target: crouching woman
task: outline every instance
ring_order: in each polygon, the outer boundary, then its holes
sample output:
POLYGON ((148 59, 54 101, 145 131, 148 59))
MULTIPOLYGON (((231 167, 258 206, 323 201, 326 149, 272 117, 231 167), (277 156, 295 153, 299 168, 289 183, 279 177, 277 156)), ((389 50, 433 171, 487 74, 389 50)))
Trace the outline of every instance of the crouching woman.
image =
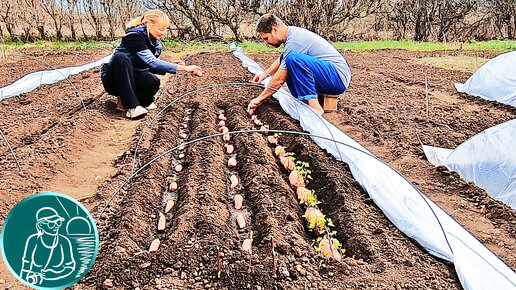
POLYGON ((158 58, 161 53, 161 46, 160 39, 165 33, 170 24, 169 17, 159 10, 150 10, 144 16, 135 18, 128 23, 125 35, 122 39, 120 46, 116 49, 110 61, 102 67, 101 78, 106 92, 119 97, 118 108, 127 110, 126 117, 131 118, 136 118, 148 113, 148 110, 155 109, 154 96, 159 89, 160 81, 154 74, 178 73, 176 71, 187 71, 198 76, 202 76, 202 71, 200 67, 195 65, 185 65, 184 61, 178 60, 171 63, 158 58))

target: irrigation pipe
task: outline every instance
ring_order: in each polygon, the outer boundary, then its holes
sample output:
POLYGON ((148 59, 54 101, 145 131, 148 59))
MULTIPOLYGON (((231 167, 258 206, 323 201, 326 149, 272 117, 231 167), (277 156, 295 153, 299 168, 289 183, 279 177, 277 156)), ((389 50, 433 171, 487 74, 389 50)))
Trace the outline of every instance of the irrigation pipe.
POLYGON ((12 147, 9 142, 8 140, 2 131, 1 129, 0 132, 0 133, 5 141, 14 158, 18 168, 21 173, 22 171, 22 170, 16 155, 15 154, 12 147))
MULTIPOLYGON (((149 126, 153 124, 157 117, 166 110, 172 105, 187 96, 194 94, 198 92, 220 87, 237 85, 242 86, 247 86, 263 88, 268 88, 274 91, 279 92, 285 94, 290 97, 287 93, 278 89, 266 86, 261 84, 257 84, 238 82, 230 82, 224 83, 215 84, 199 88, 181 95, 172 101, 159 111, 144 128, 141 133, 138 140, 133 157, 133 162, 131 172, 132 173, 134 172, 136 164, 136 159, 138 150, 141 143, 144 135, 149 126)), ((334 138, 333 134, 327 125, 323 122, 323 123, 328 130, 333 140, 334 138)), ((337 143, 335 147, 339 154, 340 159, 342 159, 342 156, 338 148, 337 143)), ((319 115, 312 110, 311 111, 321 120, 323 120, 322 116, 319 115)))
POLYGON ((10 55, 22 57, 25 57, 36 60, 37 61, 46 65, 60 73, 70 84, 74 89, 78 95, 81 101, 82 106, 85 112, 86 112, 86 107, 84 103, 84 100, 82 96, 77 88, 70 79, 66 76, 58 69, 48 63, 33 56, 26 55, 22 54, 7 54, 10 55))
MULTIPOLYGON (((423 200, 430 210, 435 218, 446 242, 453 256, 453 250, 448 239, 448 235, 444 229, 440 220, 430 204, 422 193, 405 177, 391 166, 371 153, 334 139, 309 133, 283 130, 240 130, 236 131, 231 131, 227 133, 218 133, 194 139, 180 144, 166 151, 155 157, 137 170, 123 182, 121 186, 116 190, 98 215, 99 218, 114 198, 122 189, 127 184, 129 184, 134 177, 150 165, 164 156, 173 152, 182 146, 187 146, 204 140, 221 136, 225 134, 258 133, 275 133, 288 134, 312 137, 334 142, 364 154, 382 163, 406 181, 418 194, 423 200)), ((462 243, 483 260, 508 281, 512 284, 516 286, 515 282, 512 281, 491 264, 482 256, 466 245, 462 243)))

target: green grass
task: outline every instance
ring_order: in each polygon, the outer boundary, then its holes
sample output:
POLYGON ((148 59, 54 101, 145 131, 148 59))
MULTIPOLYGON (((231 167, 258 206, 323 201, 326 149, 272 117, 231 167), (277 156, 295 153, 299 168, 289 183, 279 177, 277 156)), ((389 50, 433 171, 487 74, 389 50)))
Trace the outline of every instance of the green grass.
POLYGON ((0 50, 8 52, 38 49, 38 48, 45 49, 73 50, 81 50, 95 48, 105 48, 112 49, 118 45, 119 41, 115 42, 88 41, 76 41, 72 42, 56 41, 38 41, 33 43, 13 42, 0 43, 0 50))
POLYGON ((337 42, 333 43, 336 48, 342 50, 360 51, 382 49, 398 49, 414 51, 432 51, 455 50, 460 50, 461 48, 464 50, 490 50, 504 52, 516 49, 516 41, 501 41, 495 40, 493 41, 479 42, 471 41, 473 42, 460 43, 456 42, 448 43, 418 42, 410 41, 363 41, 341 42, 337 42))
MULTIPOLYGON (((336 42, 332 44, 338 49, 356 51, 366 51, 380 49, 398 49, 414 51, 423 51, 462 50, 477 50, 481 51, 490 50, 504 52, 516 49, 516 41, 496 41, 457 43, 439 43, 425 42, 403 41, 364 41, 336 42)), ((117 46, 120 40, 108 42, 102 41, 53 42, 47 41, 40 41, 32 43, 12 42, 4 43, 0 43, 0 50, 5 51, 16 51, 28 49, 43 48, 54 48, 64 50, 79 50, 99 47, 111 49, 117 46)), ((198 53, 204 51, 229 51, 229 45, 225 43, 215 42, 211 43, 191 42, 181 42, 164 40, 165 50, 174 55, 182 55, 198 53)), ((283 48, 277 48, 269 47, 262 43, 252 42, 245 42, 238 45, 243 47, 245 52, 250 54, 266 52, 280 52, 283 48)))
MULTIPOLYGON (((186 43, 182 42, 170 41, 164 41, 164 46, 169 50, 173 52, 178 52, 182 51, 190 53, 194 52, 209 51, 229 51, 229 43, 214 42, 212 43, 190 42, 186 43)), ((271 52, 279 52, 282 50, 273 47, 269 47, 262 43, 250 42, 244 42, 237 45, 243 47, 246 53, 271 52)))

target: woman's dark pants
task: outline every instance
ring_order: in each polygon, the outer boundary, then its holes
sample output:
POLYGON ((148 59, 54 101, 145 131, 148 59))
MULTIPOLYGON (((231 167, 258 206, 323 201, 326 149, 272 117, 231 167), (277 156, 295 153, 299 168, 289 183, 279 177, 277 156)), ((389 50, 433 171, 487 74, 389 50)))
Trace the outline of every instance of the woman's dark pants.
POLYGON ((149 71, 142 71, 134 70, 132 63, 126 55, 122 53, 115 53, 108 64, 105 64, 102 69, 101 76, 103 85, 107 93, 115 96, 119 96, 125 109, 129 109, 134 108, 139 105, 146 107, 154 101, 154 96, 159 89, 160 81, 154 74, 149 71))

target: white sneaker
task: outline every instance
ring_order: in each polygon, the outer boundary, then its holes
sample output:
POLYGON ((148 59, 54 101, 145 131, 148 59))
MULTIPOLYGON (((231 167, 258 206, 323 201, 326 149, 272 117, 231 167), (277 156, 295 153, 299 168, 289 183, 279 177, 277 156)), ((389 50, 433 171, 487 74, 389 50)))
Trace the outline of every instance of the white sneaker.
POLYGON ((157 109, 157 105, 153 102, 148 106, 147 105, 146 109, 149 110, 157 109))
POLYGON ((138 107, 132 108, 127 110, 126 117, 133 119, 138 117, 140 116, 149 113, 147 112, 149 111, 141 106, 136 106, 138 107))

